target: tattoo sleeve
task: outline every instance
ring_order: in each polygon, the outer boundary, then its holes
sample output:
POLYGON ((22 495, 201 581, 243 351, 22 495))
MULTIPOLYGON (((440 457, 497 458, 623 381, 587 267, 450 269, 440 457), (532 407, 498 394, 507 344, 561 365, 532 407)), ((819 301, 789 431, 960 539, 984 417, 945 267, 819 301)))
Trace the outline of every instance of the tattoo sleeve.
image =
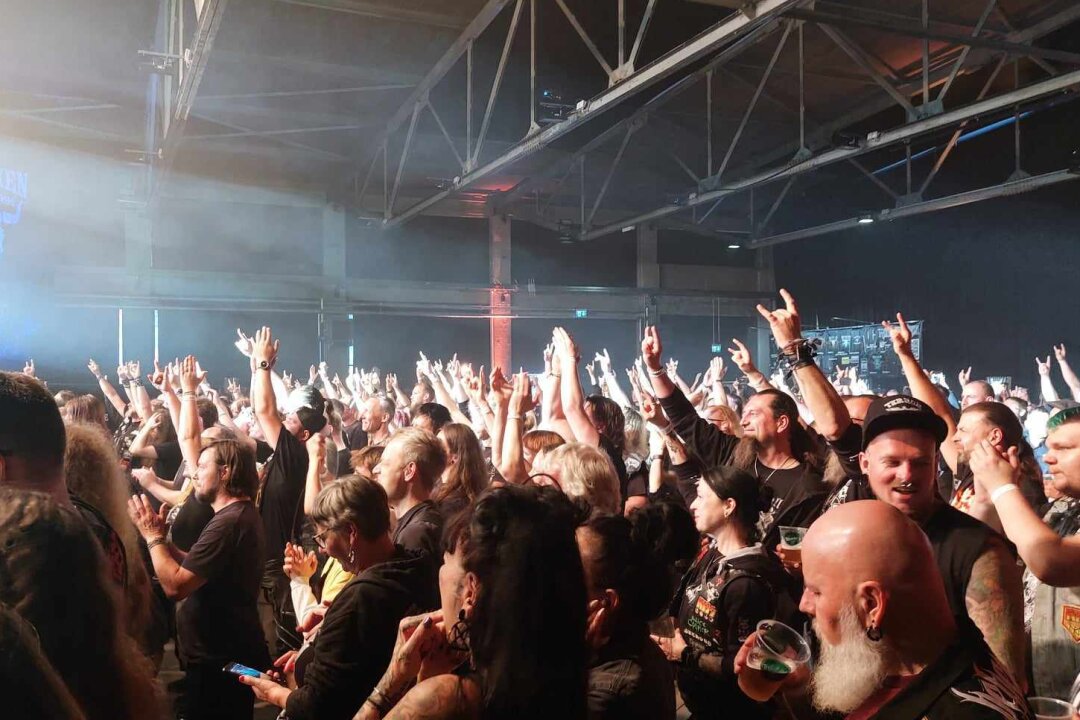
POLYGON ((1021 572, 1015 559, 999 538, 993 538, 973 566, 965 598, 968 615, 982 633, 988 645, 1001 662, 1010 670, 1022 688, 1026 687, 1025 655, 1026 651, 1023 623, 1023 597, 1021 572))

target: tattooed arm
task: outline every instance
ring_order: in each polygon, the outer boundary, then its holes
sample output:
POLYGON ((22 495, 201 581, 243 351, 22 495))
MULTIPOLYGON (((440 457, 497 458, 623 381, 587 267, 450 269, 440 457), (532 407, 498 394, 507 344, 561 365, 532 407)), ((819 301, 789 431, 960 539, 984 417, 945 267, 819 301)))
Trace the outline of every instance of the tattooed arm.
POLYGON ((1025 650, 1025 636, 1023 624, 1023 603, 1022 576, 1016 560, 1000 538, 992 535, 983 553, 973 565, 965 599, 968 615, 982 633, 987 643, 996 656, 1012 673, 1022 688, 1026 690, 1025 650))
MULTIPOLYGON (((476 716, 479 712, 481 697, 479 688, 474 681, 449 674, 441 674, 423 681, 410 690, 390 711, 385 717, 388 720, 450 720, 454 718, 476 716)), ((353 720, 378 720, 382 717, 372 703, 366 701, 353 720)))

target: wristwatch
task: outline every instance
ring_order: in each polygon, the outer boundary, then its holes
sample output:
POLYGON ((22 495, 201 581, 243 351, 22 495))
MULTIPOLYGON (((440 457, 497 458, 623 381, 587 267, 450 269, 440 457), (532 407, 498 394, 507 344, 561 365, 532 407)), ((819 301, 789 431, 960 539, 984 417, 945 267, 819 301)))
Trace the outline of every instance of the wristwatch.
POLYGON ((270 370, 272 367, 272 363, 266 360, 262 360, 257 363, 257 368, 261 370, 270 370))

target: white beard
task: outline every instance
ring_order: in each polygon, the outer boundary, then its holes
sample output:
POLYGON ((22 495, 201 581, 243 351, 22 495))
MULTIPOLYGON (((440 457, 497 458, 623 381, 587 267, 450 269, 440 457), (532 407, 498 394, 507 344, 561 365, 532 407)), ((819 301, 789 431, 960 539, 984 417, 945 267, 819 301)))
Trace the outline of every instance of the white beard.
MULTIPOLYGON (((812 676, 813 705, 820 710, 848 713, 856 709, 881 687, 888 673, 888 650, 884 643, 869 640, 857 619, 854 608, 848 605, 840 613, 841 642, 835 646, 821 641, 821 656, 812 676)), ((814 631, 821 637, 814 620, 814 631)))

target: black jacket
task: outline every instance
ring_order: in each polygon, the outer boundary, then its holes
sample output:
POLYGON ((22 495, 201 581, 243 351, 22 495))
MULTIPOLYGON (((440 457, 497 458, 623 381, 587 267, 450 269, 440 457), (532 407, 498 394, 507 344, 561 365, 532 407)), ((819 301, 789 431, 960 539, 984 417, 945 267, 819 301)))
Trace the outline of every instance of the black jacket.
POLYGON ((738 718, 748 720, 772 718, 772 706, 751 701, 738 687, 732 663, 742 644, 761 620, 774 618, 796 627, 801 626, 790 579, 780 563, 759 545, 724 559, 714 547, 707 550, 685 575, 673 602, 672 613, 686 642, 704 655, 720 656, 721 672, 719 676, 681 667, 677 671, 678 686, 683 699, 696 718, 738 718))
POLYGON ((613 640, 598 652, 590 667, 588 687, 588 720, 675 720, 675 692, 671 665, 643 627, 638 635, 621 640, 613 640))
POLYGON ((361 573, 342 589, 327 612, 316 640, 298 661, 297 676, 300 685, 289 697, 285 710, 291 720, 349 720, 358 710, 388 666, 396 638, 398 624, 403 617, 436 608, 439 598, 434 567, 426 558, 398 547, 392 560, 371 567, 361 573))

